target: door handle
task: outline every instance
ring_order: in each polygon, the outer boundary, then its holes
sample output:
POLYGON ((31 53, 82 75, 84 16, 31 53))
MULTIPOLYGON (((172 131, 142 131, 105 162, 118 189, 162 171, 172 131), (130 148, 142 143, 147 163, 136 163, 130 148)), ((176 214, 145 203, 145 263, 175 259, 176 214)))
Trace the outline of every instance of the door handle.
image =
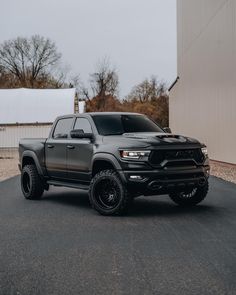
POLYGON ((52 145, 48 144, 47 147, 51 149, 52 148, 54 148, 54 145, 52 145))
POLYGON ((67 145, 67 148, 69 149, 73 149, 76 148, 72 145, 67 145))

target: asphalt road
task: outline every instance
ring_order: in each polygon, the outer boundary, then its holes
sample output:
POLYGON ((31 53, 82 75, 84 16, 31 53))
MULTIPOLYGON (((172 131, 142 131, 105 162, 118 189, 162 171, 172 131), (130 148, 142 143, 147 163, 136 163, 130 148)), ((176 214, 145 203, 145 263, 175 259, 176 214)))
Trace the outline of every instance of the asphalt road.
POLYGON ((210 180, 211 189, 207 199, 200 205, 193 209, 181 209, 165 196, 161 197, 149 197, 137 199, 129 215, 124 217, 102 217, 90 208, 86 193, 72 189, 54 188, 47 192, 41 201, 28 201, 23 198, 19 185, 19 177, 16 177, 0 183, 0 294, 4 295, 91 294, 171 294, 179 295, 186 294, 236 294, 236 185, 214 178, 210 180))

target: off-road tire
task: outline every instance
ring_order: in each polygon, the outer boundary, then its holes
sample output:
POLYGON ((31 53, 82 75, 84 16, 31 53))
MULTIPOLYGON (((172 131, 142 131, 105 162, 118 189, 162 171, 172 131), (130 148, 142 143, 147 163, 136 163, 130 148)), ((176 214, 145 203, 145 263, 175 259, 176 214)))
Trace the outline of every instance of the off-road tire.
POLYGON ((21 187, 23 194, 26 199, 33 200, 40 199, 43 194, 44 190, 44 186, 42 181, 39 175, 35 166, 36 165, 25 165, 22 170, 21 175, 21 187))
POLYGON ((196 188, 196 192, 193 196, 189 197, 184 197, 183 198, 182 193, 177 193, 171 194, 169 195, 172 200, 179 205, 185 207, 189 207, 194 206, 198 204, 204 200, 207 195, 209 189, 209 185, 208 181, 207 181, 204 186, 200 186, 196 188))
POLYGON ((91 206, 102 215, 121 215, 125 213, 129 207, 129 206, 132 202, 131 196, 129 195, 128 191, 121 181, 119 176, 116 171, 112 170, 105 170, 98 172, 93 178, 90 184, 89 194, 89 198, 91 206), (111 181, 114 185, 113 189, 117 195, 118 197, 116 198, 117 202, 117 204, 115 204, 113 208, 105 208, 98 200, 98 191, 99 183, 101 186, 101 182, 106 181, 111 181))

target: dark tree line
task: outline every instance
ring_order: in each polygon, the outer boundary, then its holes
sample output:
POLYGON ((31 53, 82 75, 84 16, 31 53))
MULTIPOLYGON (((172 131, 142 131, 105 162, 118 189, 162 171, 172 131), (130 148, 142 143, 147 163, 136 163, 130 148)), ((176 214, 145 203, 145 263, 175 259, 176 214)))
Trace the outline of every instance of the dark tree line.
POLYGON ((169 114, 168 110, 169 101, 166 86, 163 82, 159 82, 156 77, 152 76, 150 79, 146 79, 140 83, 133 87, 129 95, 122 100, 118 99, 119 81, 117 72, 114 68, 110 66, 106 59, 97 68, 94 74, 91 74, 91 76, 89 88, 80 87, 80 96, 86 99, 86 107, 87 111, 123 111, 136 112, 146 114, 162 126, 168 126, 169 122, 169 114))

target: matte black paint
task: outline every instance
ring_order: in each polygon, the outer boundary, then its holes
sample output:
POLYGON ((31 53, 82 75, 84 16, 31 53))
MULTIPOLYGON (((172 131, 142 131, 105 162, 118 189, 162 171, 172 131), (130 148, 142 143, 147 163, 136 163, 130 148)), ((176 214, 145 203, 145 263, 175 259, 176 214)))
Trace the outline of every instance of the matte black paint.
MULTIPOLYGON (((85 113, 80 115, 71 115, 58 117, 55 121, 52 128, 48 139, 22 139, 20 142, 19 154, 20 152, 20 167, 22 168, 25 162, 26 157, 31 158, 36 165, 39 173, 46 181, 55 182, 59 185, 66 186, 71 186, 73 182, 77 185, 89 185, 93 172, 93 167, 97 161, 104 161, 119 173, 124 184, 128 186, 131 190, 137 191, 141 194, 160 194, 167 193, 177 188, 180 178, 183 184, 191 185, 193 176, 197 183, 201 177, 208 178, 209 162, 207 158, 203 163, 197 163, 191 159, 186 159, 193 165, 187 165, 179 160, 166 161, 160 166, 153 166, 148 159, 142 162, 135 160, 125 160, 120 158, 120 150, 124 149, 128 150, 133 149, 141 150, 145 149, 154 151, 171 150, 176 150, 199 149, 204 146, 197 140, 179 135, 175 135, 162 132, 156 133, 152 132, 128 133, 121 135, 103 136, 99 134, 92 118, 95 115, 104 116, 118 113, 85 113), (58 120, 73 117, 73 127, 77 117, 86 118, 90 122, 93 134, 93 138, 71 138, 70 133, 64 138, 53 138, 53 133, 58 120), (145 175, 145 179, 139 182, 130 180, 129 175, 136 174, 145 175), (155 190, 150 183, 161 179, 164 184, 162 189, 155 190), (201 175, 195 175, 200 171, 201 175), (171 168, 167 164, 171 164, 171 168)), ((131 113, 119 113, 120 114, 133 114, 131 113)))

